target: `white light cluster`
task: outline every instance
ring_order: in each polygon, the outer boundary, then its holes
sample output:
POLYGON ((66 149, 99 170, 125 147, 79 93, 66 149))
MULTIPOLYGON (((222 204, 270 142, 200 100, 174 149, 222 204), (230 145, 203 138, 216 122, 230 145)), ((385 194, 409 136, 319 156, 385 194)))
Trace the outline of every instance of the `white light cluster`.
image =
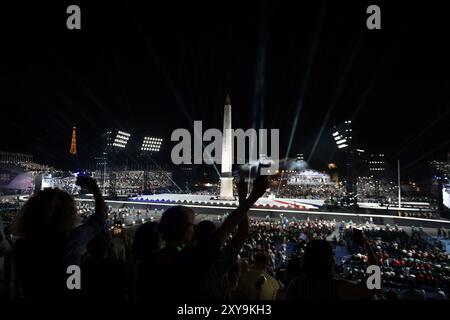
POLYGON ((112 146, 120 148, 125 148, 127 144, 130 137, 130 134, 122 131, 118 131, 113 143, 112 142, 112 146))
MULTIPOLYGON (((332 134, 337 145, 339 149, 342 149, 348 147, 347 140, 347 138, 341 135, 340 135, 339 131, 337 131, 332 134)), ((351 140, 351 137, 350 138, 351 140)))
POLYGON ((143 151, 158 152, 160 149, 163 139, 159 138, 148 137, 144 137, 144 140, 141 149, 141 151, 143 151))

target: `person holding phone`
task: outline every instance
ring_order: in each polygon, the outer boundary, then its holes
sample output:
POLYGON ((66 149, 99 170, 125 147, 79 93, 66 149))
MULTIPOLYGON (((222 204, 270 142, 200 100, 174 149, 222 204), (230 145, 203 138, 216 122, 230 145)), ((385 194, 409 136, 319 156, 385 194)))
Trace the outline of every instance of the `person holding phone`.
POLYGON ((81 261, 81 251, 86 247, 87 243, 101 232, 105 228, 107 220, 107 208, 100 190, 95 180, 87 176, 78 176, 76 181, 77 185, 93 194, 95 201, 95 212, 83 224, 79 224, 74 198, 61 189, 45 189, 33 195, 23 206, 14 225, 14 233, 18 238, 15 244, 14 253, 16 272, 22 291, 18 296, 27 299, 58 299, 73 298, 78 296, 80 290, 67 290, 67 267, 71 265, 79 266, 81 261))

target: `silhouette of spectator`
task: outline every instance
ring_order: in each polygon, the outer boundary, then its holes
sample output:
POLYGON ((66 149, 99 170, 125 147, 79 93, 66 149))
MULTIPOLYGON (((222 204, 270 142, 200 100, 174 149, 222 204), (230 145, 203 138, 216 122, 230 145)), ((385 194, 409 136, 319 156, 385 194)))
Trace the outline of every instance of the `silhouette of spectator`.
POLYGON ((158 222, 146 222, 137 229, 134 236, 134 240, 131 248, 132 258, 129 265, 130 283, 129 282, 130 287, 129 292, 131 300, 136 298, 136 291, 138 287, 138 275, 141 265, 144 260, 150 259, 153 252, 161 248, 161 240, 160 235, 158 229, 158 222))
POLYGON ((33 195, 24 205, 15 224, 15 234, 18 238, 15 244, 14 253, 16 272, 22 291, 19 295, 27 299, 58 299, 71 298, 77 296, 77 290, 68 290, 66 283, 68 275, 67 267, 71 265, 80 265, 81 259, 81 252, 88 242, 102 231, 106 225, 107 211, 106 206, 100 191, 94 179, 78 176, 76 184, 94 194, 95 204, 95 213, 83 224, 78 226, 77 215, 74 200, 71 195, 58 189, 46 189, 33 195))
POLYGON ((91 240, 87 245, 88 256, 81 266, 81 271, 82 281, 81 292, 83 298, 92 299, 126 299, 126 294, 127 283, 126 274, 126 264, 122 261, 112 257, 108 257, 112 245, 111 236, 108 231, 104 231, 91 240))
POLYGON ((333 250, 331 244, 324 240, 318 240, 316 239, 309 242, 306 247, 302 260, 302 275, 293 279, 289 285, 286 300, 330 300, 353 299, 370 299, 373 294, 370 290, 365 287, 365 282, 362 282, 360 285, 351 283, 345 280, 339 280, 334 278, 335 259, 333 250))
POLYGON ((269 261, 269 257, 266 253, 260 252, 255 255, 254 260, 254 266, 252 270, 240 276, 238 288, 249 300, 276 300, 280 286, 277 280, 267 273, 267 269, 269 261))
POLYGON ((134 259, 143 259, 154 251, 160 249, 161 245, 161 241, 160 236, 158 232, 158 222, 146 222, 137 229, 135 234, 134 239, 132 246, 132 255, 134 259))
MULTIPOLYGON (((210 268, 227 238, 246 215, 247 210, 265 193, 269 183, 265 177, 260 177, 255 180, 252 192, 248 198, 229 214, 220 227, 216 229, 207 241, 188 246, 191 242, 194 232, 194 221, 195 215, 192 209, 181 206, 175 206, 170 208, 163 213, 159 225, 160 234, 165 243, 164 248, 155 252, 148 258, 144 260, 138 274, 138 298, 169 299, 193 299, 201 297, 205 274, 210 268)), ((199 232, 200 239, 203 232, 199 232)))
MULTIPOLYGON (((224 300, 230 299, 231 291, 236 287, 236 283, 239 275, 236 271, 238 256, 249 234, 249 219, 246 213, 238 225, 237 231, 226 245, 218 253, 211 262, 207 262, 202 284, 199 287, 198 297, 203 299, 224 300)), ((214 242, 214 234, 216 230, 215 224, 207 219, 199 223, 195 229, 195 241, 200 248, 207 248, 208 244, 212 241, 214 242)), ((244 205, 248 193, 247 184, 244 177, 241 177, 237 186, 240 204, 244 205)))

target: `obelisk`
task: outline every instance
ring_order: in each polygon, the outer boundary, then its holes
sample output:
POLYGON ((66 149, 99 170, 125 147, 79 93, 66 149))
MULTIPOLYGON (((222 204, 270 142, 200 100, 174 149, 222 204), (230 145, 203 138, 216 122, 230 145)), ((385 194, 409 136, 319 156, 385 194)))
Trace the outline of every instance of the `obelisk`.
POLYGON ((220 199, 229 200, 234 200, 233 191, 232 163, 232 141, 233 137, 232 133, 231 114, 231 105, 229 95, 227 95, 224 110, 223 126, 222 149, 221 173, 220 184, 220 199))

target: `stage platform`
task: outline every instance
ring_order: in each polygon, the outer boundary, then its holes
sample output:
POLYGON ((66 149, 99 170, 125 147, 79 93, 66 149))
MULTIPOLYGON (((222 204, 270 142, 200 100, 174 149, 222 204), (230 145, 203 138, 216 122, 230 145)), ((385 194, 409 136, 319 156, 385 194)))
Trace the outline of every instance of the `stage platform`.
MULTIPOLYGON (((161 203, 184 204, 210 205, 225 206, 229 206, 234 207, 238 205, 237 199, 233 200, 222 200, 210 195, 180 194, 157 194, 153 195, 142 195, 135 197, 129 198, 130 201, 148 203, 161 203)), ((257 202, 254 207, 259 208, 288 208, 304 210, 317 210, 324 204, 324 200, 306 199, 292 199, 268 197, 266 198, 260 198, 257 202)))

